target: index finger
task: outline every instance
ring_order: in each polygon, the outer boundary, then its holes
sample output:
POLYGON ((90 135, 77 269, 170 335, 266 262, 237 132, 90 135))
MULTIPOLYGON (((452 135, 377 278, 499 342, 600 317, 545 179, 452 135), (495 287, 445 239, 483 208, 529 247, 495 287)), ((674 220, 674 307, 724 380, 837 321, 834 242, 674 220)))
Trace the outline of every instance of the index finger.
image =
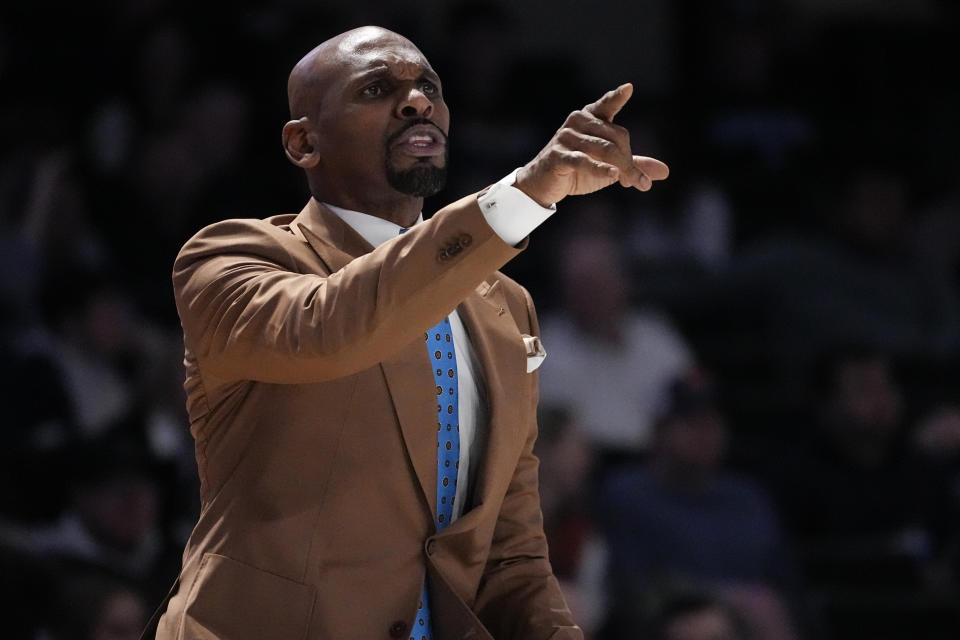
POLYGON ((609 91, 596 101, 584 107, 584 111, 591 113, 604 121, 611 122, 630 98, 634 89, 631 83, 625 83, 616 89, 609 91))

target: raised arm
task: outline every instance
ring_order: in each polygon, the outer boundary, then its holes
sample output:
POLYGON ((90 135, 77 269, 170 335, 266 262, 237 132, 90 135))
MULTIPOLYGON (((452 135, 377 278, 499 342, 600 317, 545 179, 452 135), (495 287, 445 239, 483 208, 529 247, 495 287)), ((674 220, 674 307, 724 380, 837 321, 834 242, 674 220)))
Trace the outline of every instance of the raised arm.
POLYGON ((239 380, 285 383, 318 382, 352 374, 380 362, 415 339, 452 310, 480 282, 521 250, 503 243, 484 220, 474 195, 449 205, 429 220, 366 254, 351 260, 335 273, 305 273, 304 259, 293 256, 308 249, 288 231, 259 220, 233 220, 207 227, 187 243, 175 262, 173 278, 176 301, 188 348, 193 352, 208 383, 226 383, 239 380), (455 254, 439 257, 455 243, 460 248, 455 254))

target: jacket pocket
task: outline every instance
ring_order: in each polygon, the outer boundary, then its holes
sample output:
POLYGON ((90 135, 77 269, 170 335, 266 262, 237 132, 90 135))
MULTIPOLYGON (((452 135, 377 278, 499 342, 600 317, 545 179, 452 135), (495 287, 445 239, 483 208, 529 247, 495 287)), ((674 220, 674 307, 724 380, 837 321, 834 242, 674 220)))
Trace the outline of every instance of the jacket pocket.
POLYGON ((302 640, 306 637, 314 602, 314 587, 273 574, 221 555, 208 553, 203 556, 198 574, 187 600, 184 616, 183 638, 193 640, 262 640, 267 638, 281 640, 302 640))

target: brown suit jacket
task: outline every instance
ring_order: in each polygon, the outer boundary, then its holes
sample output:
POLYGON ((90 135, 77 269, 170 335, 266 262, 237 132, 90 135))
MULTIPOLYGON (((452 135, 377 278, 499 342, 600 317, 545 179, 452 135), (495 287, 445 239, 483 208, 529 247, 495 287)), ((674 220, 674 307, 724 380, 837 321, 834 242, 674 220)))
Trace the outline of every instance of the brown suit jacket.
POLYGON ((486 224, 474 195, 461 200, 375 250, 329 210, 312 199, 301 213, 260 220, 229 220, 205 228, 186 244, 175 261, 173 282, 185 338, 187 403, 201 482, 202 513, 185 549, 179 587, 159 623, 157 639, 407 639, 427 571, 437 640, 464 638, 579 638, 548 562, 537 488, 537 461, 531 452, 536 435, 537 375, 528 373, 522 334, 539 334, 530 294, 496 270, 521 250, 507 245, 486 224), (423 332, 444 317, 457 306, 483 369, 489 409, 489 435, 467 512, 440 533, 435 530, 436 472, 436 401, 423 332))

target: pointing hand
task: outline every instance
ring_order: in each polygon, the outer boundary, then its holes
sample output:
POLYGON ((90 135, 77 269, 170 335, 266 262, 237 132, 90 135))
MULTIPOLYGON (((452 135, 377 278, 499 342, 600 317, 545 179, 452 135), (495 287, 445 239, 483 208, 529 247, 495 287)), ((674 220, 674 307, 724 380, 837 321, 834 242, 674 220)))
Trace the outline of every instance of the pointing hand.
POLYGON ((581 109, 571 113, 562 126, 538 155, 518 172, 515 186, 544 206, 548 206, 568 196, 591 193, 617 182, 624 186, 646 191, 650 189, 654 180, 664 180, 670 172, 666 164, 651 157, 632 155, 628 131, 612 121, 633 94, 632 84, 624 84, 581 109))

